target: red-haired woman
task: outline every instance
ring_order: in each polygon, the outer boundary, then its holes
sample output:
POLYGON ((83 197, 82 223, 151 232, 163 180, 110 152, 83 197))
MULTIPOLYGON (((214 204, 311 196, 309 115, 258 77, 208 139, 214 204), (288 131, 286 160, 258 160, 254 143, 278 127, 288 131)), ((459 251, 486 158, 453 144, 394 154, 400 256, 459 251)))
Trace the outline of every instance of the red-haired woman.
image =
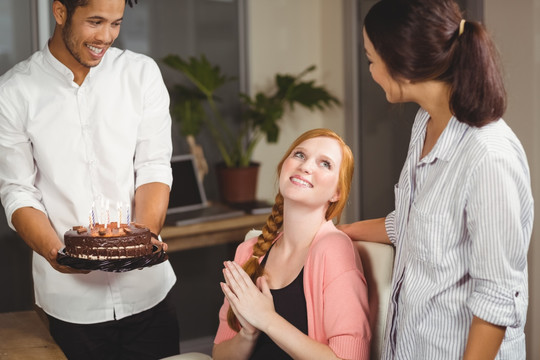
POLYGON ((238 247, 234 262, 226 262, 224 271, 225 283, 221 284, 226 299, 220 313, 220 324, 215 340, 213 359, 368 359, 371 333, 368 321, 367 289, 359 258, 349 237, 335 227, 332 219, 339 218, 348 198, 353 171, 353 157, 349 148, 338 135, 328 129, 315 129, 302 134, 290 147, 278 166, 279 189, 274 206, 261 235, 243 243, 238 247))

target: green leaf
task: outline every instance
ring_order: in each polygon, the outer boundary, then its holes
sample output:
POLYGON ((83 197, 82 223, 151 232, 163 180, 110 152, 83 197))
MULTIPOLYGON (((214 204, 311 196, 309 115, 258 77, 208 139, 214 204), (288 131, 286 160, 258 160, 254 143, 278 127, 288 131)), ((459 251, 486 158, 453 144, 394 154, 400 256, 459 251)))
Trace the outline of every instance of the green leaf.
POLYGON ((194 57, 190 57, 188 62, 177 55, 168 55, 162 60, 165 64, 181 72, 202 92, 207 96, 211 96, 215 91, 226 83, 235 80, 235 78, 222 74, 219 66, 213 66, 208 60, 205 55, 202 55, 198 58, 194 57))
POLYGON ((315 86, 313 81, 308 82, 303 82, 295 85, 291 90, 287 99, 288 103, 292 108, 296 102, 297 103, 311 110, 324 110, 325 107, 329 107, 333 104, 339 104, 338 99, 333 96, 323 87, 315 86))

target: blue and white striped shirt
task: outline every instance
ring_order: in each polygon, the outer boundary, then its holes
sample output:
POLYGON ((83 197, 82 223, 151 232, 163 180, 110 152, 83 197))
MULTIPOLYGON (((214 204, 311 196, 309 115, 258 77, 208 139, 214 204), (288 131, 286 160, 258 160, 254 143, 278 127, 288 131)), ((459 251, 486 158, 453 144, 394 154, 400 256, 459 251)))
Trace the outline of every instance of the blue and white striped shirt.
POLYGON ((429 114, 420 108, 414 123, 407 158, 395 190, 395 210, 386 217, 386 230, 396 249, 393 283, 388 315, 383 359, 460 359, 463 355, 473 315, 491 323, 507 327, 505 338, 496 359, 525 359, 525 345, 524 328, 528 303, 527 253, 533 224, 533 203, 527 159, 519 140, 502 119, 480 128, 471 127, 452 118, 429 154, 420 160, 429 114))

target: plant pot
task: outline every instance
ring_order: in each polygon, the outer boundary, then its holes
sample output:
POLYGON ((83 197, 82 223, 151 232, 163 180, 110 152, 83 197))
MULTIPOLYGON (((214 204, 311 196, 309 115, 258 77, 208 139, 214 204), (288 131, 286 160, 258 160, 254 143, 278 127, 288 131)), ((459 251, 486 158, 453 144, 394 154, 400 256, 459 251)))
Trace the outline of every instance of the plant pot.
POLYGON ((221 198, 223 202, 233 204, 251 202, 256 199, 256 189, 260 163, 250 163, 250 167, 228 168, 222 163, 216 164, 216 172, 218 185, 221 198))

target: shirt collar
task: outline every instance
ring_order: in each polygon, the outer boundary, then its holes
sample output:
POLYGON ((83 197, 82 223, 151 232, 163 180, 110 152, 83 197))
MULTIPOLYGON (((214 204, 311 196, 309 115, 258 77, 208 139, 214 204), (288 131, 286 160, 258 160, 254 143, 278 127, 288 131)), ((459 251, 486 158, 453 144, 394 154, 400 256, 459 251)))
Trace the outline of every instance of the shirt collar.
MULTIPOLYGON (((470 126, 457 120, 455 116, 452 116, 447 125, 440 136, 431 152, 424 157, 421 162, 426 163, 431 163, 437 159, 445 161, 449 161, 452 157, 459 143, 470 126)), ((426 127, 424 123, 423 129, 425 134, 426 127)))
MULTIPOLYGON (((49 47, 48 42, 44 45, 43 52, 45 57, 50 65, 63 76, 72 83, 74 79, 74 75, 72 71, 65 65, 54 56, 50 51, 49 47)), ((107 55, 106 53, 99 64, 94 67, 91 67, 89 72, 85 78, 91 78, 96 71, 100 68, 107 55)))

